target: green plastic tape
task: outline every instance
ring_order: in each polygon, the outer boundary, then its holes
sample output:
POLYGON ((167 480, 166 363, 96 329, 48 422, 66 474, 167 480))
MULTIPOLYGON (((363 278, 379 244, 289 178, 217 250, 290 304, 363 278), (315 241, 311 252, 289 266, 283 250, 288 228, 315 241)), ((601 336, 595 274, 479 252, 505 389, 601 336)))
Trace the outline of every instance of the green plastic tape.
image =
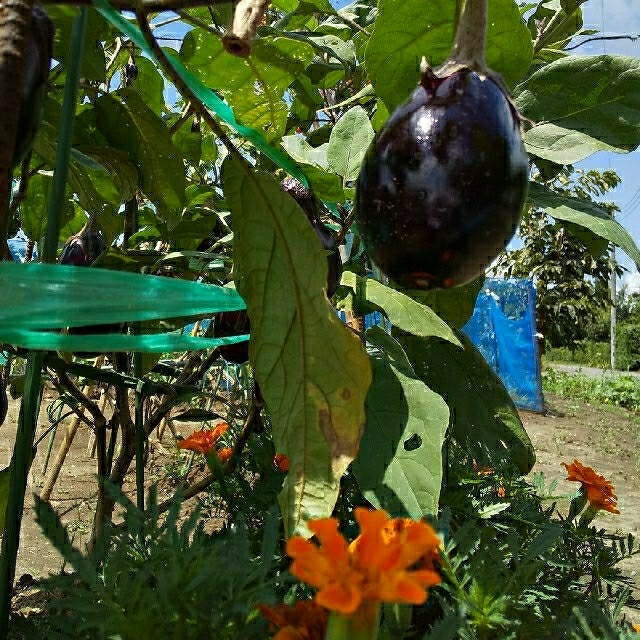
POLYGON ((248 340, 248 335, 225 338, 200 338, 175 332, 146 335, 100 334, 90 335, 65 335, 55 331, 67 327, 113 324, 180 317, 209 316, 219 312, 243 310, 246 304, 234 289, 163 277, 100 269, 52 264, 29 264, 1 263, 0 268, 0 342, 38 350, 96 351, 100 352, 121 351, 163 352, 204 349, 248 340))

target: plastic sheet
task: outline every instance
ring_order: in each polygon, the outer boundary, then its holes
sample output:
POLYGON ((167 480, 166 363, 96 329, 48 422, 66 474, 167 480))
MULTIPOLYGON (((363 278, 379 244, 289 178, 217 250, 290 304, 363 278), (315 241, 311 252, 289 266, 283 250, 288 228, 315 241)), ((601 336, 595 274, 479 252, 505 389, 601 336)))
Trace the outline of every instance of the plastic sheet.
POLYGON ((66 335, 55 331, 67 327, 86 326, 204 315, 244 309, 246 304, 234 289, 175 279, 109 270, 46 264, 28 264, 2 263, 0 267, 0 341, 29 349, 108 352, 121 351, 163 352, 210 348, 224 344, 231 344, 249 339, 247 335, 228 338, 201 338, 184 335, 179 331, 148 335, 99 334, 93 335, 66 335))
POLYGON ((463 330, 483 355, 492 368, 499 376, 517 406, 524 409, 540 412, 544 411, 539 351, 536 337, 535 304, 536 290, 532 280, 514 280, 488 279, 477 297, 473 315, 463 330))

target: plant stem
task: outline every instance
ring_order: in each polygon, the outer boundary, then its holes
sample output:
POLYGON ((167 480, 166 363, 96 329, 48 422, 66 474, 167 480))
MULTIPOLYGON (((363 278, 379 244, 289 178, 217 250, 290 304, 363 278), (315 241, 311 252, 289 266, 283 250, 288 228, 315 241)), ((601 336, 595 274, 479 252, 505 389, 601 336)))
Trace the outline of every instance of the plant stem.
POLYGON ((462 7, 449 59, 473 69, 482 69, 486 66, 485 57, 487 17, 488 10, 487 5, 487 0, 465 0, 462 7))

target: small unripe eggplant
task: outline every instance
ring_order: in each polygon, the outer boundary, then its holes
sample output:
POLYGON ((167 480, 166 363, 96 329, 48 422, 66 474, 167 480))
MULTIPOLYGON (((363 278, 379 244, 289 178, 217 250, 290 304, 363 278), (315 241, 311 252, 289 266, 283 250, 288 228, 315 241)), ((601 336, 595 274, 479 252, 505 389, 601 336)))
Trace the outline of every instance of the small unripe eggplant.
MULTIPOLYGON (((91 266, 95 261, 107 248, 101 231, 95 229, 90 220, 79 232, 68 239, 61 252, 59 259, 60 264, 76 266, 91 266)), ((97 325, 70 327, 68 331, 70 335, 81 335, 109 333, 117 333, 121 331, 121 324, 105 324, 97 325)))
POLYGON ((397 283, 412 288, 448 287, 465 283, 480 275, 505 247, 515 233, 526 197, 529 171, 527 157, 521 138, 519 115, 501 86, 490 77, 468 69, 459 70, 443 78, 426 68, 417 88, 406 102, 393 113, 367 152, 357 183, 357 220, 367 252, 382 271, 397 283))
POLYGON ((321 204, 311 191, 305 187, 296 178, 287 178, 281 182, 281 188, 295 199, 298 204, 306 214, 320 240, 325 251, 329 252, 327 256, 328 269, 327 288, 327 295, 330 299, 335 293, 342 274, 342 264, 335 239, 330 229, 323 224, 320 218, 321 204))
POLYGON ((4 379, 0 378, 0 426, 4 423, 8 410, 8 398, 6 388, 6 384, 4 379))
MULTIPOLYGON (((250 331, 250 322, 246 310, 230 312, 224 312, 217 314, 215 318, 214 333, 215 337, 227 337, 248 334, 250 331)), ((219 346, 220 353, 227 362, 242 364, 248 361, 248 341, 228 345, 219 346)))
POLYGON ((79 266, 89 266, 104 252, 106 248, 102 232, 94 229, 88 222, 78 233, 70 237, 65 244, 61 252, 59 259, 60 264, 79 266))
POLYGON ((20 111, 12 161, 12 168, 17 167, 22 162, 32 145, 40 123, 43 102, 46 93, 53 48, 54 26, 45 11, 39 5, 34 5, 31 16, 30 35, 27 45, 20 111))

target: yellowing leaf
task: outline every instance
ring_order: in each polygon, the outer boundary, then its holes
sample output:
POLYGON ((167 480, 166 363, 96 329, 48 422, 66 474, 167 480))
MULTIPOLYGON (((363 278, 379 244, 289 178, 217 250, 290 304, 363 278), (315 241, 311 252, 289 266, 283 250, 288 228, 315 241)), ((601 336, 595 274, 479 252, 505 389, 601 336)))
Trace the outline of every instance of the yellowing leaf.
POLYGON ((338 319, 325 294, 327 267, 325 252, 305 215, 291 197, 282 191, 271 176, 255 173, 233 158, 224 167, 224 191, 232 213, 234 226, 234 267, 237 289, 246 301, 251 323, 250 359, 261 387, 272 422, 276 450, 289 455, 290 469, 280 499, 287 534, 306 531, 305 520, 330 515, 337 498, 340 478, 357 452, 365 420, 364 402, 371 379, 369 360, 361 344, 338 319))

